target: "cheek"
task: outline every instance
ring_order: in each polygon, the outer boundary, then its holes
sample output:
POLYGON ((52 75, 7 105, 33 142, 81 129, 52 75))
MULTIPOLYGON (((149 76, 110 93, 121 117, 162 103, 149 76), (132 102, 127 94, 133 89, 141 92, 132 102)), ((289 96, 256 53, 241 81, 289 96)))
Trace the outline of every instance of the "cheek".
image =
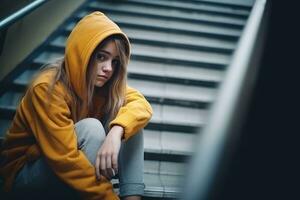
POLYGON ((98 62, 96 65, 96 62, 94 66, 96 69, 96 73, 99 74, 101 73, 102 69, 100 64, 98 62))
POLYGON ((116 74, 116 71, 113 67, 110 74, 110 79, 114 74, 115 72, 116 74))

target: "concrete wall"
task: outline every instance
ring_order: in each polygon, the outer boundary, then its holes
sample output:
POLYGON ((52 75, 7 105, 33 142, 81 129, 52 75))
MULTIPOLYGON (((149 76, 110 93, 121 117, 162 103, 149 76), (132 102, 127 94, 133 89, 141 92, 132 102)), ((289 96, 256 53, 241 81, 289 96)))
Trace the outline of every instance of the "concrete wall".
POLYGON ((67 18, 70 14, 82 4, 86 0, 73 0, 67 1, 55 0, 51 0, 40 7, 25 17, 21 20, 10 26, 7 31, 2 52, 0 56, 0 81, 18 64, 24 59, 38 46, 67 18))

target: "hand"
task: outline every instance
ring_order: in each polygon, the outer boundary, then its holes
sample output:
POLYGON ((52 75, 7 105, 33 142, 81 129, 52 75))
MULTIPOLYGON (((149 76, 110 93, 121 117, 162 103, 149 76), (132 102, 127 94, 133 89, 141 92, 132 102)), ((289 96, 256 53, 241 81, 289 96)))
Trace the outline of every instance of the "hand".
POLYGON ((121 144, 121 140, 123 136, 124 132, 124 131, 123 127, 115 125, 111 129, 107 135, 102 145, 99 149, 97 154, 95 166, 97 179, 100 180, 101 174, 109 180, 116 174, 118 173, 118 156, 121 144))

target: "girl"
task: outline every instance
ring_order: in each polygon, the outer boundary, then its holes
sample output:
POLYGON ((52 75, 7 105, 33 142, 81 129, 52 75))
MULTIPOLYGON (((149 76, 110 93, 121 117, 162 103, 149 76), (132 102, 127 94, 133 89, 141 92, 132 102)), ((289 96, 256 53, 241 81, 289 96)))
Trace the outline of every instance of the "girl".
POLYGON ((67 39, 64 58, 56 63, 47 66, 34 80, 28 88, 17 110, 11 126, 7 133, 1 152, 0 175, 5 179, 4 190, 16 196, 44 199, 48 197, 54 198, 74 198, 77 194, 84 199, 119 199, 113 190, 110 180, 117 174, 119 178, 120 196, 126 199, 140 199, 144 189, 143 178, 143 138, 141 130, 148 122, 152 115, 152 108, 141 93, 126 85, 126 69, 130 54, 130 46, 128 38, 117 25, 100 12, 94 12, 80 20, 67 39))

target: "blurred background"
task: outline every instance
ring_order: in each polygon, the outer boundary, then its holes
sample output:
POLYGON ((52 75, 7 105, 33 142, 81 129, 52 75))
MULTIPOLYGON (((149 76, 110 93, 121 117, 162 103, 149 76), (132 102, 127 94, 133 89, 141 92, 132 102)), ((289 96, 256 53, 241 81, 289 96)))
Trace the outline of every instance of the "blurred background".
MULTIPOLYGON (((76 0, 70 1, 48 0, 2 0, 0 6, 0 132, 1 142, 13 117, 19 101, 32 77, 44 63, 48 63, 63 55, 66 38, 78 20, 90 12, 97 10, 107 14, 128 35, 132 45, 131 61, 128 67, 128 83, 143 93, 154 109, 154 116, 144 130, 145 165, 144 176, 146 185, 144 199, 295 199, 294 187, 292 183, 296 158, 286 160, 292 154, 284 152, 294 146, 284 143, 291 133, 298 133, 294 127, 296 123, 291 119, 287 120, 295 109, 294 98, 290 98, 290 90, 294 94, 297 90, 293 90, 292 76, 284 75, 289 70, 292 54, 288 53, 287 43, 293 43, 293 33, 289 32, 289 28, 280 28, 291 21, 283 6, 267 0, 143 0, 76 0), (279 34, 283 30, 290 35, 279 34)), ((118 181, 113 179, 114 187, 118 191, 118 181)))

